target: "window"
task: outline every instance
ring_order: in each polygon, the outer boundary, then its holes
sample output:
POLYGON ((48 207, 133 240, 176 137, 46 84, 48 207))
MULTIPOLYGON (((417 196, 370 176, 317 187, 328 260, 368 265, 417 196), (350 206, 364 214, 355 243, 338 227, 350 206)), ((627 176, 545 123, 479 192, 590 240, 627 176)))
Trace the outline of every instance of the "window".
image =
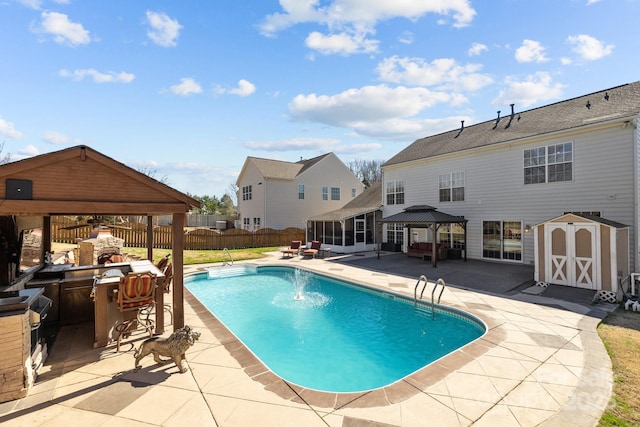
POLYGON ((298 184, 298 199, 303 200, 304 200, 304 184, 298 184))
POLYGON ((257 217, 254 217, 253 219, 253 223, 254 229, 256 229, 260 228, 261 218, 257 217))
POLYGON ((535 184, 549 182, 553 182, 572 181, 573 146, 571 142, 524 150, 524 184, 535 184))
POLYGON ((440 202, 464 201, 465 173, 463 172, 455 172, 457 173, 443 174, 439 176, 439 196, 440 202))
POLYGON ((243 186, 242 189, 242 200, 251 200, 252 198, 252 186, 250 185, 248 186, 243 186))
POLYGON ((354 188, 352 188, 351 195, 352 198, 355 198, 356 196, 356 189, 354 188))
POLYGON ((549 146, 547 148, 548 170, 548 182, 572 181, 572 143, 565 143, 549 146))
POLYGON ((331 190, 331 200, 340 200, 340 188, 338 187, 332 187, 331 190))
POLYGON ((450 224, 439 226, 438 233, 440 242, 446 245, 450 248, 463 250, 465 245, 464 246, 465 231, 462 225, 455 223, 450 224))
POLYGON ((391 181, 387 182, 386 189, 386 199, 388 205, 395 205, 404 204, 404 181, 391 181))
POLYGON ((243 218, 243 223, 245 231, 250 229, 250 218, 246 217, 248 218, 243 218))
POLYGON ((328 200, 328 188, 327 186, 323 186, 322 189, 322 200, 328 200))
POLYGON ((404 225, 402 224, 390 223, 392 224, 387 224, 387 243, 403 244, 404 240, 404 225))

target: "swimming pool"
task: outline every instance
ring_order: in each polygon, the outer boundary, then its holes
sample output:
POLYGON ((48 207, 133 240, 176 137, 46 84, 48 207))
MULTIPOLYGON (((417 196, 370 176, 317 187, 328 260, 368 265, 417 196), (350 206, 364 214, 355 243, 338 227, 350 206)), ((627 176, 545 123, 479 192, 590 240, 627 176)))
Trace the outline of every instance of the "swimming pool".
POLYGON ((437 306, 432 315, 431 304, 420 303, 415 307, 413 300, 407 298, 292 267, 256 267, 240 271, 238 275, 226 273, 233 271, 226 267, 214 270, 223 274, 219 277, 211 277, 207 272, 185 277, 185 286, 204 305, 273 372, 285 380, 305 388, 330 392, 355 392, 384 387, 405 377, 447 354, 482 336, 486 330, 484 323, 473 316, 455 309, 437 306))

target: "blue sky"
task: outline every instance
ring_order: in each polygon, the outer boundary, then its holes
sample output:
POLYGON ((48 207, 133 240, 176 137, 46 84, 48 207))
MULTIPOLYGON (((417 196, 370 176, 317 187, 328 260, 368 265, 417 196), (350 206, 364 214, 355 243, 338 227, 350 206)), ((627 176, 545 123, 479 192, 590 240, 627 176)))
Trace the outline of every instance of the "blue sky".
POLYGON ((495 118, 498 110, 507 115, 513 102, 516 112, 640 80, 637 21, 640 16, 640 0, 219 0, 211 1, 117 0, 0 0, 0 142, 4 143, 3 155, 15 160, 83 144, 132 167, 155 171, 155 176, 184 193, 222 197, 236 179, 247 156, 294 161, 334 151, 343 161, 389 159, 416 139, 471 124, 495 118))

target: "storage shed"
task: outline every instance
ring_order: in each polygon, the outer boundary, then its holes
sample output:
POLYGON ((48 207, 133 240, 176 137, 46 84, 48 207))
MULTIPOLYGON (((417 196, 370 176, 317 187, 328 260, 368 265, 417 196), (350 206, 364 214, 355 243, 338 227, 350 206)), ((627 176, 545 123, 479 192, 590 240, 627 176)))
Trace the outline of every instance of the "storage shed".
POLYGON ((602 294, 615 299, 618 292, 618 278, 629 276, 629 226, 596 216, 578 213, 570 213, 549 220, 534 227, 535 263, 534 279, 544 284, 555 284, 595 290, 602 294))

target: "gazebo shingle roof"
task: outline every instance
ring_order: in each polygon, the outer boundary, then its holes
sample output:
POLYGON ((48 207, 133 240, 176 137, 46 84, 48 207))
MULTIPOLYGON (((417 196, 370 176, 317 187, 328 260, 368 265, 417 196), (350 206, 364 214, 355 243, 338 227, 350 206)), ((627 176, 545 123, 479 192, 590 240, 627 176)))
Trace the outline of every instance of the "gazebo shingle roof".
POLYGON ((440 224, 445 223, 465 223, 468 221, 462 217, 452 215, 442 212, 437 211, 434 207, 426 205, 415 205, 407 208, 402 212, 383 218, 380 222, 387 223, 418 224, 423 224, 436 223, 440 224))

